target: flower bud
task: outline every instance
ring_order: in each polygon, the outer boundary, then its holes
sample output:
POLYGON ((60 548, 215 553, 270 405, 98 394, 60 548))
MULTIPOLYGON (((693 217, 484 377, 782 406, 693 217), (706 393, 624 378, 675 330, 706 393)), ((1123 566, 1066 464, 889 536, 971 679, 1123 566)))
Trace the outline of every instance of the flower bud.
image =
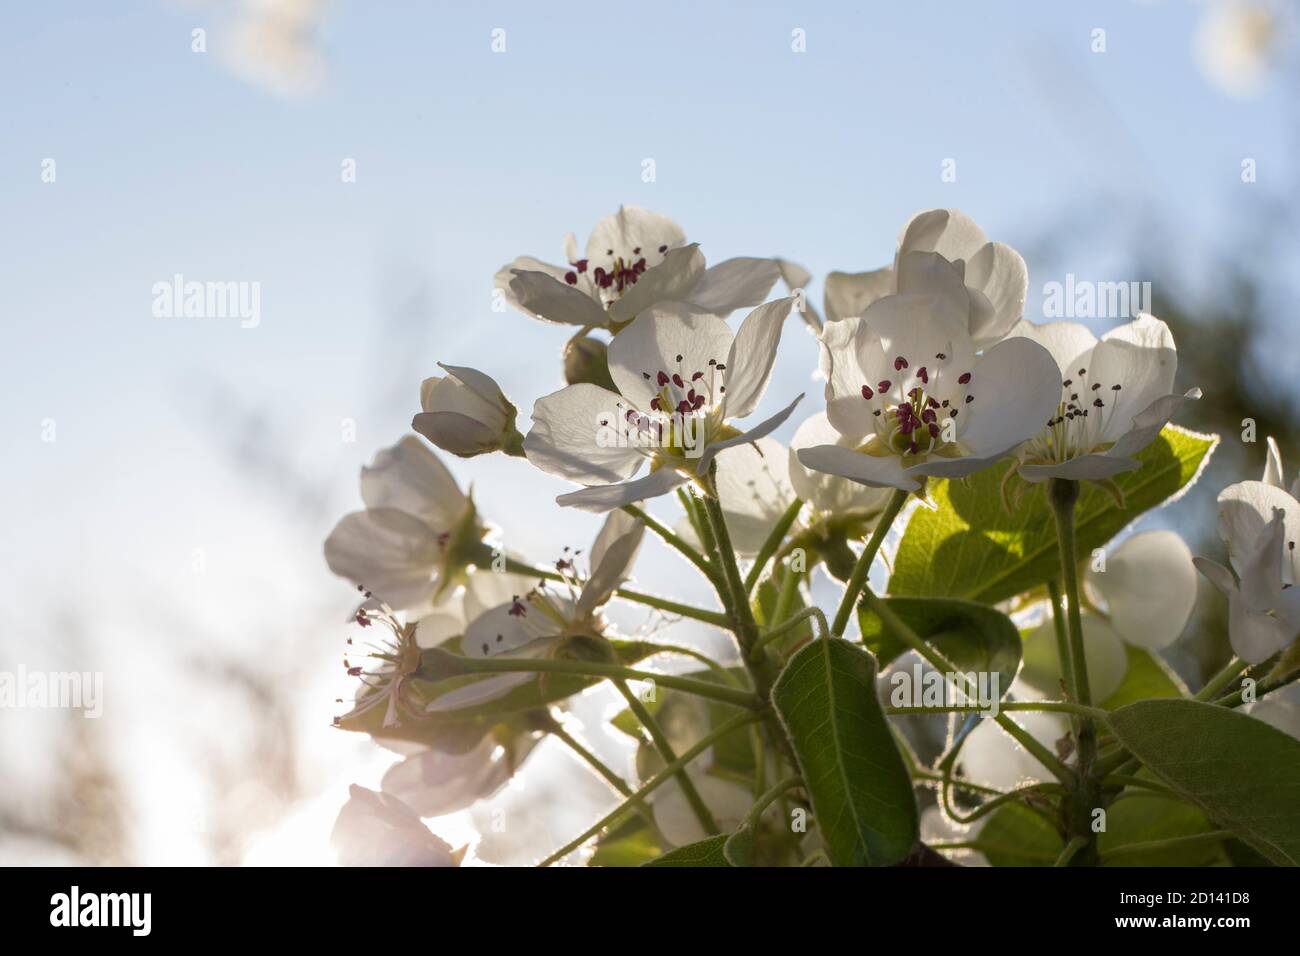
POLYGON ((567 384, 591 383, 610 390, 617 390, 608 371, 607 358, 608 346, 600 340, 589 336, 578 336, 569 340, 564 349, 564 374, 567 384))
POLYGON ((411 427, 439 447, 462 458, 500 450, 513 454, 522 454, 522 438, 515 426, 517 410, 507 399, 493 379, 476 369, 438 364, 448 375, 429 377, 421 385, 421 403, 423 411, 414 417, 411 427))

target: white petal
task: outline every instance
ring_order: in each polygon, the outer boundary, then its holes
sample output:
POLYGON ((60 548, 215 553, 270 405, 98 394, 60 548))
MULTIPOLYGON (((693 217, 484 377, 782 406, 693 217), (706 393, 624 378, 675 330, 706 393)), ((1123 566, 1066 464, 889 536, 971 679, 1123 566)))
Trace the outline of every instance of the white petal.
POLYGON ((707 269, 699 281, 689 293, 689 301, 704 311, 724 317, 739 308, 751 308, 763 302, 781 274, 778 265, 773 259, 739 257, 726 260, 707 269))
POLYGON ((895 291, 895 276, 891 267, 860 273, 830 272, 824 282, 824 304, 828 324, 850 317, 861 316, 872 303, 895 291))
POLYGON ((731 345, 726 362, 724 417, 729 419, 745 417, 752 413, 761 400, 771 376, 785 320, 790 313, 794 299, 784 298, 760 306, 749 314, 742 323, 731 345))
POLYGON ((577 601, 576 614, 579 619, 585 619, 598 607, 606 602, 617 588, 627 579, 640 547, 646 526, 642 521, 621 511, 612 511, 606 519, 592 547, 590 555, 591 574, 577 601))
POLYGON ((499 447, 502 432, 487 425, 481 421, 456 412, 420 412, 413 417, 411 427, 419 434, 427 438, 438 447, 454 454, 468 457, 499 447))
MULTIPOLYGON (((675 780, 671 780, 661 786, 653 798, 652 807, 656 824, 667 841, 677 847, 702 840, 707 837, 682 790, 675 780)), ((739 828, 753 802, 752 791, 738 784, 692 768, 689 777, 724 832, 739 828)))
POLYGON ((550 474, 583 483, 608 483, 630 478, 639 468, 643 457, 635 447, 619 447, 625 417, 631 406, 621 395, 591 384, 583 383, 569 386, 537 400, 532 414, 533 426, 524 442, 525 455, 530 462, 550 474))
MULTIPOLYGON (((1083 641, 1091 696, 1094 702, 1103 702, 1120 686, 1127 671, 1127 655, 1121 638, 1111 626, 1096 616, 1085 614, 1083 618, 1083 641)), ((1023 647, 1023 668, 1017 679, 1049 697, 1056 698, 1061 692, 1062 672, 1058 656, 1054 625, 1050 618, 1025 636, 1023 647)))
MULTIPOLYGON (((512 597, 526 595, 537 583, 537 577, 521 575, 483 568, 479 568, 467 578, 463 601, 465 618, 470 622, 492 608, 510 602, 512 597)), ((522 560, 519 556, 506 552, 507 556, 522 560)))
POLYGON ((908 491, 919 490, 920 484, 905 473, 899 458, 893 455, 871 456, 837 445, 823 445, 800 450, 797 454, 800 462, 809 469, 845 478, 873 487, 893 487, 908 491))
POLYGON ((378 508, 349 514, 339 521, 325 542, 324 551, 326 562, 334 573, 373 592, 375 596, 398 611, 430 600, 434 589, 432 577, 441 553, 436 533, 425 523, 411 514, 391 508, 378 508))
POLYGON ((1190 551, 1179 534, 1168 530, 1153 530, 1128 537, 1107 559, 1104 572, 1089 571, 1087 581, 1104 598, 1111 625, 1127 643, 1150 650, 1160 650, 1173 644, 1182 633, 1195 605, 1197 592, 1197 578, 1190 551))
POLYGON ((648 267, 658 266, 667 252, 685 244, 685 235, 681 228, 670 218, 636 206, 623 206, 617 212, 599 221, 590 235, 586 250, 589 271, 600 265, 608 272, 612 272, 615 260, 621 259, 626 263, 633 263, 640 258, 645 258, 648 267))
POLYGON ((467 624, 463 603, 459 598, 451 598, 444 606, 434 609, 420 617, 416 625, 415 642, 420 648, 430 648, 439 646, 454 637, 464 634, 467 624))
POLYGON ((787 449, 772 438, 762 438, 754 443, 748 443, 729 448, 717 455, 716 484, 720 501, 735 550, 741 557, 752 557, 760 549, 768 534, 795 497, 786 470, 787 449))
POLYGON ((917 385, 924 385, 928 393, 941 397, 947 383, 947 390, 958 389, 957 378, 961 373, 972 370, 975 363, 974 351, 966 326, 967 310, 964 304, 945 296, 929 294, 899 295, 887 296, 873 304, 863 316, 863 325, 875 339, 858 335, 858 360, 866 377, 890 381, 894 392, 901 388, 904 393, 917 385), (942 379, 932 374, 930 384, 921 383, 917 376, 922 367, 934 372, 939 361, 949 373, 942 379), (909 363, 904 369, 896 369, 895 364, 900 357, 909 363), (944 360, 936 359, 939 354, 947 356, 944 360))
POLYGON ((846 445, 847 440, 842 438, 830 422, 824 411, 805 420, 794 433, 788 457, 790 482, 794 493, 820 511, 834 513, 857 509, 881 508, 888 495, 883 489, 867 487, 839 477, 807 468, 799 461, 797 452, 803 449, 824 445, 846 445))
POLYGON ((697 286, 705 271, 705 258, 695 244, 670 251, 660 264, 649 269, 616 300, 609 304, 610 316, 620 322, 631 319, 658 303, 687 299, 691 290, 697 286))
POLYGON ((1292 701, 1275 697, 1257 701, 1249 706, 1248 713, 1251 717, 1262 721, 1296 739, 1300 739, 1300 705, 1292 701))
POLYGON ((983 294, 992 307, 992 319, 970 329, 977 348, 984 348, 1010 334, 1012 328, 1022 316, 1027 295, 1028 274, 1025 262, 1017 251, 1003 243, 989 242, 966 261, 965 282, 968 287, 983 294))
POLYGON ((558 496, 556 500, 558 504, 596 513, 602 513, 667 493, 691 480, 670 468, 662 468, 634 481, 592 487, 558 496))
POLYGON ((961 442, 973 457, 983 457, 1006 452, 1040 432, 1055 413, 1060 397, 1061 385, 1060 372, 1054 359, 1044 347, 1025 338, 1009 338, 993 346, 976 360, 970 384, 965 389, 975 400, 963 408, 962 414, 970 416, 964 429, 959 432, 961 442))
POLYGON ((1229 596, 1229 639, 1234 652, 1244 661, 1251 664, 1261 663, 1291 643, 1296 638, 1296 627, 1287 621, 1273 615, 1252 610, 1238 592, 1229 596))
POLYGON ((562 280, 541 272, 517 271, 511 279, 508 286, 511 295, 521 310, 535 317, 559 324, 602 327, 607 323, 608 317, 600 305, 584 291, 562 280))
POLYGON ((826 324, 819 339, 820 355, 820 370, 826 381, 824 392, 828 419, 833 427, 845 438, 859 444, 862 438, 874 431, 872 408, 863 398, 861 386, 870 385, 874 390, 876 382, 869 382, 858 361, 859 343, 861 337, 870 337, 870 330, 863 327, 861 318, 857 316, 826 324))
POLYGON ((350 798, 340 811, 331 834, 331 842, 337 851, 339 864, 345 866, 397 866, 450 867, 456 865, 449 846, 429 831, 413 810, 392 795, 380 793, 354 785, 349 790, 350 798))
POLYGON ((505 748, 492 736, 488 736, 476 747, 464 754, 446 753, 431 749, 422 751, 396 764, 384 774, 381 785, 384 792, 396 796, 422 817, 441 816, 461 810, 496 793, 514 774, 541 739, 530 734, 521 734, 505 748))
POLYGON ((1078 323, 1062 321, 1037 324, 1022 320, 1013 327, 1012 335, 1029 339, 1043 346, 1051 354, 1062 374, 1062 379, 1075 377, 1078 368, 1090 366, 1092 353, 1098 341, 1088 328, 1078 323))
POLYGON ((720 401, 722 395, 716 394, 721 376, 709 362, 726 364, 733 338, 731 329, 722 318, 696 311, 680 303, 665 303, 644 312, 615 336, 609 347, 608 358, 610 374, 622 394, 637 408, 649 412, 652 400, 660 391, 659 374, 666 376, 680 375, 685 388, 690 387, 693 374, 703 372, 703 383, 714 382, 715 400, 720 401))
MULTIPOLYGON (((972 782, 1004 792, 1029 783, 1050 781, 1055 779, 1048 770, 991 720, 982 720, 971 732, 961 751, 959 762, 972 782)), ((1068 722, 1062 715, 1042 712, 1014 712, 1006 715, 1052 752, 1056 741, 1068 734, 1068 722)))
POLYGON ((1282 490, 1259 482, 1247 481, 1228 486, 1218 497, 1218 530, 1228 549, 1230 561, 1240 580, 1241 591, 1246 604, 1253 611, 1269 611, 1275 607, 1283 585, 1296 582, 1295 552, 1293 546, 1300 528, 1300 503, 1282 490))
POLYGON ((1192 558, 1194 566, 1226 597, 1237 590, 1236 581, 1229 569, 1207 558, 1196 556, 1192 558))
POLYGON ((1108 331, 1094 350, 1087 371, 1087 381, 1102 385, 1102 393, 1111 392, 1105 399, 1110 408, 1107 414, 1107 427, 1103 433, 1104 439, 1113 440, 1128 430, 1130 421, 1159 398, 1172 393, 1177 366, 1177 360, 1173 337, 1164 322, 1144 313, 1136 319, 1108 331), (1116 383, 1123 387, 1117 392, 1110 390, 1116 383))
POLYGON ((715 457, 723 450, 759 440, 777 429, 787 420, 804 396, 802 392, 788 406, 769 418, 747 430, 726 439, 710 443, 697 463, 696 475, 704 475, 715 457))
POLYGON ((1267 444, 1267 458, 1264 473, 1261 480, 1265 484, 1280 488, 1285 487, 1284 474, 1279 447, 1272 436, 1268 436, 1266 440, 1267 444))
POLYGON ((1130 458, 1117 457, 1107 454, 1089 454, 1076 457, 1059 464, 1050 465, 1030 464, 1020 464, 1018 471, 1021 477, 1031 482, 1042 482, 1054 477, 1078 481, 1110 478, 1117 474, 1140 467, 1141 462, 1130 458))
POLYGON ((368 508, 390 508, 406 512, 422 519, 435 530, 444 531, 462 514, 466 500, 454 478, 436 454, 417 437, 407 435, 395 445, 377 452, 370 465, 363 468, 361 474, 361 496, 368 508))
POLYGON ((898 258, 912 251, 936 252, 953 262, 960 260, 969 261, 988 241, 984 233, 969 217, 955 209, 935 209, 916 214, 904 227, 898 242, 898 258))

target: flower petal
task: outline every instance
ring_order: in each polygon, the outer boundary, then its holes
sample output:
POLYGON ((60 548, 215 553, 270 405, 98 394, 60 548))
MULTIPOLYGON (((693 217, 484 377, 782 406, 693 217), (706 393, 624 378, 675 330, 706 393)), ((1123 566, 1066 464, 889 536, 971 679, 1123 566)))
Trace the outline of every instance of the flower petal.
POLYGON ((1265 469, 1261 480, 1265 484, 1275 487, 1281 488, 1285 487, 1284 474, 1281 458, 1280 450, 1275 440, 1271 435, 1266 438, 1267 448, 1267 455, 1265 469))
POLYGON ((909 491, 920 489, 920 484, 905 473, 900 459, 896 455, 872 456, 838 445, 822 445, 803 449, 797 453, 800 463, 811 470, 839 476, 872 487, 891 487, 909 491))
POLYGON ((508 284, 510 296, 519 309, 534 317, 559 324, 582 326, 602 327, 607 324, 608 317, 600 304, 580 289, 545 273, 519 270, 515 272, 508 284))
POLYGON ((416 516, 437 531, 447 531, 463 511, 466 499, 452 475, 436 454, 415 436, 406 436, 392 447, 378 451, 369 466, 363 467, 361 474, 361 497, 368 508, 391 508, 416 516))
POLYGON ((683 303, 664 303, 645 311, 615 336, 609 347, 608 358, 610 374, 619 390, 635 407, 647 412, 660 389, 660 373, 667 377, 678 373, 687 384, 695 373, 703 372, 705 382, 718 378, 709 362, 726 364, 734 335, 726 322, 719 317, 696 311, 683 303))
POLYGON ((696 244, 669 251, 660 264, 650 268, 639 277, 636 282, 626 289, 622 296, 609 304, 609 315, 620 323, 629 320, 658 303, 687 299, 692 288, 696 287, 705 271, 705 259, 696 244))
POLYGON ((824 445, 843 445, 847 442, 830 423, 825 412, 821 412, 805 420, 796 431, 792 440, 788 457, 789 477, 794 493, 821 512, 839 513, 854 509, 880 509, 887 498, 887 493, 881 489, 867 487, 840 477, 807 468, 798 458, 798 450, 824 445))
POLYGON ((1099 341, 1086 326, 1078 323, 1062 321, 1037 324, 1022 320, 1013 327, 1012 335, 1029 339, 1043 346, 1052 356, 1061 372, 1061 378, 1072 378, 1079 367, 1090 367, 1092 351, 1099 341))
POLYGON ((959 434, 961 444, 976 458, 1005 454, 1024 441, 1036 435, 1055 414, 1061 391, 1060 370, 1050 353, 1042 346, 1025 338, 1009 338, 995 344, 976 360, 968 391, 975 399, 964 412, 971 417, 959 434))
POLYGON ((1075 457, 1059 464, 1048 465, 1036 464, 1021 464, 1018 469, 1019 475, 1028 481, 1036 483, 1056 478, 1080 481, 1105 479, 1120 473, 1138 468, 1141 463, 1135 459, 1118 457, 1107 454, 1090 454, 1075 457))
POLYGON ((1089 571, 1086 582, 1104 598, 1111 625, 1126 643, 1150 650, 1160 650, 1172 645, 1182 633, 1195 605, 1197 593, 1197 576, 1190 551, 1179 534, 1168 530, 1154 530, 1133 535, 1120 544, 1107 560, 1104 572, 1089 571))
POLYGON ((689 302, 703 310, 724 318, 736 309, 757 306, 765 300, 780 275, 780 270, 776 261, 764 258, 736 257, 708 268, 689 294, 689 302))
POLYGON ((918 213, 905 225, 898 242, 897 258, 913 251, 937 252, 950 261, 970 261, 989 240, 977 224, 966 215, 955 209, 935 209, 918 213))
POLYGON ((870 330, 863 327, 861 317, 855 316, 826 324, 819 338, 820 358, 820 371, 826 381, 824 392, 828 420, 841 436, 855 444, 860 444, 862 438, 874 430, 872 407, 863 398, 862 386, 868 385, 874 389, 878 380, 869 382, 858 360, 861 339, 871 337, 870 330))
POLYGON ((850 317, 861 316, 872 303, 895 291, 895 277, 893 267, 886 267, 881 269, 859 273, 831 272, 826 278, 824 284, 824 306, 828 324, 850 317))
POLYGON ((747 443, 755 442, 773 432, 787 420, 804 396, 801 392, 788 406, 769 418, 747 430, 726 439, 709 443, 697 464, 696 475, 704 475, 715 457, 723 450, 747 443))
POLYGON ((784 298, 759 306, 745 318, 731 344, 726 362, 727 372, 725 378, 726 394, 723 401, 724 419, 743 418, 751 414, 760 402, 771 376, 785 320, 790 314, 794 299, 784 298))
POLYGON ((398 762, 384 774, 381 786, 383 791, 400 799, 421 817, 434 817, 456 812, 493 795, 513 776, 542 738, 529 733, 518 734, 505 748, 490 734, 477 746, 463 754, 428 749, 398 762))
POLYGON ((573 481, 593 484, 614 482, 630 478, 639 468, 643 457, 635 447, 619 447, 618 436, 624 434, 622 429, 630 404, 616 393, 587 382, 569 386, 537 400, 532 414, 533 426, 524 442, 524 452, 529 461, 546 472, 573 481))
POLYGON ((423 521, 411 514, 391 508, 377 508, 348 514, 338 522, 324 544, 324 553, 327 564, 334 573, 369 590, 397 611, 430 601, 434 592, 433 574, 441 554, 437 534, 423 521))
POLYGON ((1017 251, 1002 243, 988 242, 966 261, 965 282, 968 288, 982 293, 991 305, 991 317, 977 325, 973 324, 970 331, 977 348, 983 348, 1007 336, 1023 315, 1028 283, 1027 265, 1017 251))
POLYGON ((621 206, 617 212, 600 220, 591 232, 586 249, 589 270, 599 266, 612 273, 616 259, 630 265, 641 258, 646 258, 647 266, 653 268, 663 261, 665 254, 685 243, 685 234, 678 224, 666 216, 635 206, 621 206))
POLYGON ((772 528, 796 496, 785 467, 788 453, 785 447, 774 439, 767 437, 726 449, 716 456, 717 463, 716 482, 719 499, 736 553, 743 557, 752 557, 758 552, 772 528))
POLYGON ((337 817, 330 839, 337 852, 339 864, 343 866, 396 866, 451 867, 456 865, 449 846, 428 830, 415 812, 396 797, 353 785, 349 789, 350 796, 337 817))
POLYGON ((1109 391, 1117 383, 1123 387, 1105 399, 1111 406, 1102 438, 1112 441, 1129 428, 1129 422, 1159 398, 1172 393, 1177 366, 1177 358, 1173 337, 1165 323, 1147 314, 1142 314, 1136 319, 1108 331, 1094 350, 1087 371, 1087 378, 1092 383, 1102 385, 1102 391, 1109 391))
POLYGON ((558 496, 556 500, 558 504, 596 513, 602 513, 667 493, 688 482, 689 478, 670 468, 662 468, 639 479, 625 483, 595 486, 558 496))
POLYGON ((579 619, 585 619, 597 608, 609 600, 615 590, 627 579, 640 547, 645 531, 644 522, 622 511, 610 511, 596 538, 590 553, 591 574, 577 601, 576 614, 579 619))

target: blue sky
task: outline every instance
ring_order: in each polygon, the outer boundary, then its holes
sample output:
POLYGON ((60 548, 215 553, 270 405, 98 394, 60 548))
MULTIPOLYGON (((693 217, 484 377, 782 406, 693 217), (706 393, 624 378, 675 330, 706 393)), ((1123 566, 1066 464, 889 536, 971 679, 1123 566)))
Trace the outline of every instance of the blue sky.
MULTIPOLYGON (((1051 239, 1070 249, 1069 270, 1099 279, 1123 279, 1106 239, 1150 212, 1177 224, 1170 252, 1194 262, 1244 228, 1252 204, 1296 178, 1281 83, 1250 100, 1229 99, 1205 82, 1191 55, 1197 3, 777 3, 330 3, 318 36, 328 75, 316 95, 288 100, 233 75, 223 62, 230 4, 141 2, 11 4, 0 15, 0 302, 7 500, 20 506, 10 525, 0 598, 20 606, 23 635, 40 645, 46 599, 96 603, 95 649, 112 661, 111 641, 158 648, 145 607, 162 592, 226 636, 264 615, 268 583, 334 615, 350 600, 320 562, 319 544, 335 515, 356 506, 356 467, 403 433, 436 360, 477 366, 495 375, 521 407, 559 386, 561 331, 489 307, 492 272, 519 253, 558 260, 566 231, 579 236, 624 201, 674 216, 713 262, 735 255, 786 255, 821 275, 885 264, 900 226, 920 208, 958 206, 996 238, 1018 247, 1051 239), (230 462, 222 412, 236 406, 265 414, 279 455, 329 503, 330 517, 296 524, 281 500, 230 462), (151 287, 172 277, 260 282, 262 318, 256 330, 229 319, 159 319, 151 316, 151 287), (185 576, 199 548, 215 569, 200 585, 185 576), (1257 159, 1261 183, 1247 188, 1238 180, 1242 157, 1257 159), (190 52, 192 28, 208 30, 208 53, 190 52), (356 159, 357 182, 339 181, 344 159, 356 159), (57 161, 57 182, 40 181, 43 159, 57 161), (957 182, 940 181, 943 160, 956 160, 957 182), (341 420, 357 422, 356 442, 341 441, 341 420), (1092 53, 1094 28, 1106 30, 1106 52, 1092 53), (806 31, 806 53, 791 51, 794 29, 806 31), (56 421, 58 441, 40 441, 45 420, 56 421), (490 49, 495 28, 505 29, 506 53, 490 49), (643 160, 655 161, 655 182, 642 182, 643 160), (393 318, 410 301, 411 320, 393 318)), ((514 544, 542 559, 595 528, 586 516, 561 516, 549 501, 566 486, 512 461, 454 466, 514 544)), ((792 322, 763 412, 814 386, 815 343, 792 322)), ((1045 280, 1029 255, 1031 307, 1045 280)))

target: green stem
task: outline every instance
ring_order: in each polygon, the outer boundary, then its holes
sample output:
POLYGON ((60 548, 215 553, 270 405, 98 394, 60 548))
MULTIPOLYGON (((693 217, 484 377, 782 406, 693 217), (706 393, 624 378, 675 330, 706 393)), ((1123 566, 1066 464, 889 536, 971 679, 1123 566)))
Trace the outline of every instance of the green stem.
POLYGON ((1052 614, 1059 665, 1066 688, 1073 694, 1075 685, 1073 666, 1073 656, 1071 652, 1066 620, 1066 611, 1063 606, 1060 582, 1054 579, 1048 582, 1049 595, 1052 605, 1052 614))
POLYGON ((832 634, 842 637, 859 594, 867 583, 872 564, 891 526, 907 499, 909 493, 900 489, 895 489, 862 553, 856 562, 832 625, 832 634))
MULTIPOLYGON (((999 711, 1027 711, 1060 712, 1104 720, 1107 716, 1107 712, 1099 708, 1084 706, 1064 701, 1005 701, 999 703, 999 711)), ((969 713, 982 713, 988 709, 976 704, 971 705, 911 706, 888 706, 883 709, 888 714, 969 713)))
POLYGON ((808 619, 814 619, 820 626, 820 637, 825 638, 829 637, 829 628, 823 612, 818 607, 809 607, 800 611, 772 629, 760 636, 755 642, 750 652, 751 658, 757 660, 761 658, 763 649, 772 642, 779 639, 808 619))
MULTIPOLYGON (((1089 706, 1092 702, 1082 626, 1077 547, 1075 533, 1075 509, 1079 494, 1079 483, 1072 480, 1050 479, 1048 492, 1056 524, 1062 577, 1068 613, 1068 632, 1073 680, 1072 695, 1079 704, 1089 706)), ((1093 719, 1085 716, 1079 722, 1077 733, 1077 787, 1068 802, 1067 817, 1069 832, 1084 843, 1083 852, 1071 857, 1075 865, 1095 865, 1097 861, 1097 836, 1091 826, 1091 814, 1102 802, 1094 765, 1097 759, 1096 725, 1093 719)))
POLYGON ((1088 843, 1088 838, 1081 836, 1075 836, 1068 842, 1059 855, 1053 865, 1056 867, 1064 867, 1069 866, 1075 857, 1088 843))
POLYGON ((760 709, 762 703, 753 693, 689 677, 645 671, 610 662, 544 658, 530 659, 501 656, 486 658, 475 658, 455 656, 457 669, 463 673, 556 673, 624 680, 652 681, 660 686, 752 710, 760 709))
MULTIPOLYGON (((655 718, 623 680, 615 680, 615 685, 625 699, 633 713, 648 733, 654 746, 666 764, 672 764, 679 760, 667 737, 655 718)), ((700 824, 708 835, 715 835, 720 832, 715 819, 684 767, 676 773, 677 781, 700 824)))
POLYGON ((767 622, 769 627, 778 625, 784 622, 789 614, 795 597, 798 593, 799 582, 803 574, 793 571, 787 564, 782 571, 781 584, 776 603, 771 616, 771 620, 767 622))
POLYGON ((751 593, 769 559, 777 550, 791 526, 797 518, 803 504, 802 499, 796 498, 777 521, 764 541, 744 581, 744 588, 746 596, 751 593))
MULTIPOLYGON (((743 652, 748 653, 758 636, 758 627, 749 604, 748 595, 740 575, 721 503, 714 492, 703 497, 703 506, 708 524, 714 536, 717 556, 722 569, 726 590, 724 601, 728 606, 734 631, 743 652)), ((711 490, 715 486, 710 473, 711 490)))
POLYGON ((803 785, 802 777, 796 774, 787 777, 780 781, 756 799, 746 818, 744 826, 756 827, 762 815, 770 805, 788 791, 803 785))
POLYGON ((983 817, 1004 805, 1040 793, 1057 793, 1060 788, 1059 784, 1051 783, 1040 783, 1023 787, 997 796, 983 803, 970 813, 965 815, 954 812, 952 808, 946 808, 955 821, 963 825, 971 823, 983 817))
POLYGON ((1216 843, 1233 836, 1230 830, 1214 830, 1205 832, 1157 840, 1125 844, 1114 848, 1105 855, 1103 862, 1109 863, 1118 858, 1169 849, 1179 849, 1206 843, 1216 843))
POLYGON ((643 799, 685 767, 718 741, 742 726, 758 719, 753 714, 741 713, 732 717, 680 755, 677 760, 662 769, 621 804, 577 837, 542 861, 539 866, 548 866, 565 857, 622 816, 635 800, 643 799))
POLYGON ((1195 696, 1195 700, 1206 701, 1212 701, 1235 680, 1249 668, 1249 664, 1234 656, 1222 670, 1212 678, 1195 696))
POLYGON ((716 585, 719 580, 715 570, 699 552, 672 530, 640 508, 634 505, 627 505, 621 510, 640 520, 667 544, 676 550, 695 566, 708 580, 716 585))

